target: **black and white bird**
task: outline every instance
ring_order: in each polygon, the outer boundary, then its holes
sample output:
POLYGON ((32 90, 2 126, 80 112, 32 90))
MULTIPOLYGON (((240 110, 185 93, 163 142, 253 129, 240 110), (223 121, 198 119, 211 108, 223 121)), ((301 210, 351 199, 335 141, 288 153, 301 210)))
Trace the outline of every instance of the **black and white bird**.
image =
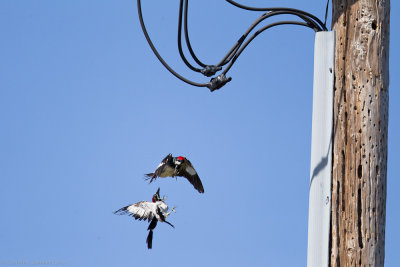
POLYGON ((146 201, 142 201, 122 208, 114 212, 115 214, 120 215, 126 215, 133 216, 137 220, 148 220, 150 223, 148 227, 149 233, 146 240, 147 245, 150 250, 152 247, 153 231, 157 225, 158 221, 167 223, 174 228, 176 228, 169 222, 165 220, 170 214, 173 210, 175 213, 175 207, 168 212, 168 205, 163 201, 167 198, 164 196, 162 200, 159 195, 160 189, 159 187, 157 191, 152 198, 152 202, 146 201))
POLYGON ((145 174, 146 179, 150 179, 150 183, 158 177, 163 177, 161 178, 169 177, 173 177, 177 176, 184 177, 191 183, 197 191, 204 194, 204 189, 201 181, 196 171, 190 161, 186 158, 181 156, 173 157, 172 154, 168 154, 162 161, 158 166, 154 173, 145 174))

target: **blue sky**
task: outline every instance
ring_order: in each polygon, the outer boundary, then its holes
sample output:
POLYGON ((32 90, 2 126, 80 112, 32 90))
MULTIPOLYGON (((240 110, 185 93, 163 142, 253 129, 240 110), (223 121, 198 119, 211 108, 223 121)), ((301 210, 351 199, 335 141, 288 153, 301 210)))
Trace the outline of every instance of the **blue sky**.
MULTIPOLYGON (((153 55, 140 29, 135 1, 85 0, 56 1, 52 0, 22 1, 0 0, 0 179, 0 265, 18 262, 32 263, 45 261, 73 266, 216 266, 306 266, 307 249, 308 197, 310 165, 314 32, 310 29, 294 26, 284 26, 266 31, 248 46, 229 73, 233 80, 222 89, 213 93, 204 88, 191 87, 172 76, 153 55), (147 223, 135 221, 130 217, 113 215, 114 211, 126 205, 151 198, 159 186, 170 207, 177 205, 177 212, 168 219, 176 228, 160 223, 155 230, 152 251, 146 249, 147 223), (205 187, 205 194, 199 194, 185 179, 159 179, 151 185, 144 181, 143 174, 153 171, 167 153, 187 156, 196 168, 205 187)), ((192 45, 201 60, 211 64, 219 61, 237 39, 260 14, 237 9, 222 1, 191 1, 189 23, 192 45)), ((399 201, 400 145, 399 106, 400 96, 399 59, 399 18, 393 15, 400 11, 399 3, 392 0, 390 48, 390 97, 386 248, 386 266, 399 266, 398 247, 400 218, 397 205, 399 201)), ((185 76, 199 82, 205 82, 209 79, 189 72, 179 58, 176 41, 178 1, 143 1, 144 17, 154 43, 169 64, 185 76)), ((279 6, 303 9, 323 19, 326 1, 279 1, 279 6)), ((253 1, 254 6, 275 6, 272 1, 253 1)))

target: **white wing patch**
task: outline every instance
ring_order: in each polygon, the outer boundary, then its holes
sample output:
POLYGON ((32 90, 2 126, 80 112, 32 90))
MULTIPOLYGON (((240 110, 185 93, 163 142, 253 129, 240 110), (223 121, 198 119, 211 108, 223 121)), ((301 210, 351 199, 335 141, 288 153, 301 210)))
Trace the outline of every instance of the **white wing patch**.
POLYGON ((166 163, 162 162, 157 166, 156 170, 157 169, 166 163))
POLYGON ((152 217, 155 212, 156 207, 155 203, 144 201, 128 206, 126 210, 134 215, 137 215, 134 217, 139 217, 142 219, 146 219, 150 217, 152 218, 152 217))
POLYGON ((187 166, 185 170, 191 175, 192 175, 192 176, 196 174, 196 173, 195 169, 189 166, 187 166))

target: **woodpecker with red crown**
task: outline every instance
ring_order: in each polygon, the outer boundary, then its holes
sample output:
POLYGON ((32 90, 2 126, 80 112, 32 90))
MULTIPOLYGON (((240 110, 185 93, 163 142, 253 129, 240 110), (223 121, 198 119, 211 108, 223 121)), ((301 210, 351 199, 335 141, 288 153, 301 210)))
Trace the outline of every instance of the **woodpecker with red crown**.
POLYGON ((166 156, 158 166, 154 173, 145 174, 146 179, 150 179, 150 183, 158 177, 163 177, 161 178, 170 177, 174 177, 178 176, 181 177, 185 177, 194 187, 199 193, 204 193, 204 189, 201 181, 196 171, 190 161, 186 158, 182 156, 173 157, 171 153, 166 156))
POLYGON ((120 215, 125 215, 133 216, 137 220, 146 220, 150 221, 148 228, 149 232, 146 241, 148 249, 152 249, 153 231, 157 225, 158 221, 167 223, 174 228, 174 226, 169 222, 165 220, 170 214, 173 210, 175 213, 175 207, 168 212, 168 205, 164 202, 166 198, 165 196, 161 199, 159 194, 160 190, 159 187, 157 191, 152 198, 152 202, 146 201, 142 201, 122 208, 114 212, 115 214, 120 215))

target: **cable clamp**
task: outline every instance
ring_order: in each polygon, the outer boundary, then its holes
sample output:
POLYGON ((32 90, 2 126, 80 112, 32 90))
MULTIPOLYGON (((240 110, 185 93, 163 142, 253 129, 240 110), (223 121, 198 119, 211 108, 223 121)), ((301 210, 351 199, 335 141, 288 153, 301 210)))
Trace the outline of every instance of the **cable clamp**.
POLYGON ((220 66, 211 65, 207 65, 205 68, 201 69, 201 73, 206 76, 209 77, 213 75, 218 71, 222 69, 222 67, 220 66))
POLYGON ((216 77, 212 78, 208 84, 207 83, 207 88, 209 88, 211 92, 215 91, 215 90, 219 89, 224 86, 224 85, 232 80, 232 78, 230 77, 227 78, 225 75, 226 74, 221 74, 216 77))

